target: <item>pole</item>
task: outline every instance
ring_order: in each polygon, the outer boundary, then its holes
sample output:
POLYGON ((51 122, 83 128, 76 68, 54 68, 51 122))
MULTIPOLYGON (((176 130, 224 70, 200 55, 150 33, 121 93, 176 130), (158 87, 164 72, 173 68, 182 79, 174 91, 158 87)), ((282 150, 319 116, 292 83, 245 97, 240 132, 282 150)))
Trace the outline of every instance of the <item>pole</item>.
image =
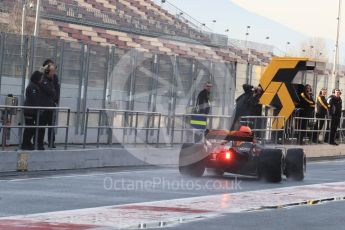
POLYGON ((288 55, 289 48, 290 42, 286 42, 286 48, 285 53, 285 57, 289 56, 288 55))
POLYGON ((248 46, 248 36, 250 35, 249 31, 251 27, 252 26, 247 26, 246 34, 245 47, 247 49, 248 53, 247 60, 249 66, 249 64, 251 55, 251 51, 249 47, 248 46))
POLYGON ((21 58, 23 55, 23 51, 24 39, 25 27, 26 11, 26 2, 23 3, 22 14, 21 30, 21 58))
POLYGON ((34 36, 37 37, 39 33, 39 26, 40 14, 41 0, 37 0, 36 12, 35 25, 34 32, 34 36))
POLYGON ((335 51, 333 63, 332 80, 334 81, 332 85, 332 87, 335 87, 336 85, 336 79, 338 71, 339 57, 339 42, 340 32, 341 14, 341 10, 342 0, 339 0, 338 11, 338 16, 337 21, 338 19, 337 26, 336 44, 335 46, 336 50, 335 51))
POLYGON ((245 48, 249 48, 246 46, 248 46, 247 42, 248 44, 248 37, 250 33, 249 32, 249 31, 251 27, 252 26, 247 26, 246 29, 246 34, 244 35, 246 35, 245 39, 246 37, 245 44, 245 48))

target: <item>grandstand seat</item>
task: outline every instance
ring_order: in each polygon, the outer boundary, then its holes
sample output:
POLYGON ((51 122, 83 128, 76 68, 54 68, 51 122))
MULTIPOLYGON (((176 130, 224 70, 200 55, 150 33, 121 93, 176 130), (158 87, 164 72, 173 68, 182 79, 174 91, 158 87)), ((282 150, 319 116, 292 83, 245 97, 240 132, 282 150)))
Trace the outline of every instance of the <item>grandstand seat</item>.
MULTIPOLYGON (((180 55, 185 57, 211 59, 229 61, 239 60, 245 62, 248 58, 248 50, 239 48, 235 46, 223 47, 210 47, 206 45, 210 42, 210 34, 205 33, 192 27, 182 19, 173 15, 150 0, 47 0, 42 2, 43 11, 41 25, 41 35, 49 36, 74 41, 80 41, 95 45, 114 45, 122 49, 138 48, 139 50, 169 55, 174 54, 180 55), (152 36, 163 35, 155 39, 145 35, 140 36, 129 32, 117 32, 114 26, 115 25, 124 31, 133 29, 142 34, 152 33, 152 36), (167 39, 165 35, 175 36, 182 41, 177 42, 167 39), (186 44, 183 40, 196 40, 201 45, 195 44, 186 44), (51 19, 49 15, 59 16, 61 19, 59 21, 51 19), (63 21, 63 18, 68 18, 69 20, 63 21), (97 22, 100 26, 95 26, 97 22)), ((260 63, 268 63, 273 54, 271 53, 263 53, 252 49, 249 58, 251 62, 260 63)), ((13 0, 2 0, 0 5, 5 3, 13 4, 13 0)))

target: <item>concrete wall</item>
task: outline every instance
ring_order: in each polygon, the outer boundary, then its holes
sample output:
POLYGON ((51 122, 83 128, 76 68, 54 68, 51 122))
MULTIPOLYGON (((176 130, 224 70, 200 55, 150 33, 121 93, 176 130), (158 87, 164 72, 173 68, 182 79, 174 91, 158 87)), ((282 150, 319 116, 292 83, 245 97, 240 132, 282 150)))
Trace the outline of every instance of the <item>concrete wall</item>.
POLYGON ((82 149, 76 150, 57 150, 35 151, 18 151, 0 152, 0 172, 25 171, 57 170, 72 169, 99 168, 105 167, 126 166, 164 165, 174 165, 178 163, 177 158, 179 149, 147 148, 116 148, 112 149, 96 149, 86 150, 82 149))
MULTIPOLYGON (((178 157, 180 148, 177 146, 173 148, 161 148, 141 147, 135 148, 131 147, 125 148, 101 149, 97 149, 60 150, 32 151, 18 151, 0 152, 0 172, 10 172, 24 170, 32 171, 51 170, 77 169, 94 168, 125 166, 136 166, 157 165, 161 166, 176 165, 178 164, 178 157)), ((312 159, 319 158, 324 158, 345 157, 345 145, 334 146, 326 145, 312 145, 303 147, 306 153, 308 158, 312 159)), ((276 146, 278 147, 292 148, 300 146, 276 146)))

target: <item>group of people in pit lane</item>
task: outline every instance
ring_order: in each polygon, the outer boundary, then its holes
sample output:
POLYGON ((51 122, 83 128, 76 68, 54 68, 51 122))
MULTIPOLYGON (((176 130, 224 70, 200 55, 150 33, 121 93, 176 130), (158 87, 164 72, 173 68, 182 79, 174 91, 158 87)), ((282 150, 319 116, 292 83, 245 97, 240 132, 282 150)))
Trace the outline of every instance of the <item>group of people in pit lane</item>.
MULTIPOLYGON (((315 101, 312 91, 312 88, 308 83, 299 95, 300 101, 297 107, 299 111, 298 117, 307 118, 312 118, 316 117, 317 122, 313 124, 312 130, 323 130, 325 125, 327 125, 327 129, 331 130, 325 134, 325 141, 332 145, 338 145, 336 142, 336 136, 342 114, 342 106, 341 91, 337 88, 333 90, 331 95, 327 97, 327 89, 321 89, 315 101), (327 117, 331 122, 325 122, 327 117)), ((243 86, 244 93, 239 96, 236 100, 236 106, 233 123, 231 129, 233 130, 239 127, 239 122, 242 116, 262 116, 262 106, 259 102, 261 96, 263 92, 261 86, 254 87, 245 83, 243 86)), ((210 82, 206 82, 203 89, 199 94, 197 100, 198 113, 203 114, 209 114, 211 109, 211 101, 210 97, 212 85, 210 82)), ((301 119, 298 129, 302 130, 299 134, 297 139, 299 144, 304 144, 303 140, 307 133, 306 131, 308 123, 308 119, 301 119)), ((312 132, 312 140, 315 144, 319 142, 319 136, 320 132, 312 132)))
MULTIPOLYGON (((337 130, 340 124, 340 120, 342 115, 342 107, 341 90, 337 88, 333 90, 331 95, 327 97, 327 89, 321 89, 315 101, 312 92, 312 88, 308 83, 304 88, 300 95, 300 105, 301 111, 299 115, 300 117, 309 118, 318 118, 315 123, 313 129, 316 130, 323 130, 325 125, 327 125, 327 129, 328 131, 325 136, 325 141, 332 145, 339 145, 335 142, 336 138, 337 130), (331 122, 325 122, 327 117, 331 122)), ((302 131, 298 137, 299 144, 303 144, 303 139, 306 135, 306 131, 302 131)), ((312 139, 313 143, 318 143, 319 133, 321 132, 313 132, 312 139)), ((301 120, 300 130, 306 130, 307 126, 308 120, 301 120)))
MULTIPOLYGON (((43 63, 40 71, 35 71, 30 78, 30 82, 25 91, 25 100, 24 105, 30 107, 24 109, 25 125, 30 127, 25 127, 23 135, 23 139, 21 147, 24 150, 35 150, 35 142, 37 142, 37 150, 45 150, 44 146, 45 128, 32 128, 32 126, 53 126, 55 123, 55 110, 50 108, 58 106, 60 94, 60 85, 57 73, 57 68, 53 60, 47 58, 43 63), (37 109, 31 107, 45 107, 48 109, 37 109)), ((55 137, 54 128, 50 127, 48 130, 48 147, 55 148, 55 137)))

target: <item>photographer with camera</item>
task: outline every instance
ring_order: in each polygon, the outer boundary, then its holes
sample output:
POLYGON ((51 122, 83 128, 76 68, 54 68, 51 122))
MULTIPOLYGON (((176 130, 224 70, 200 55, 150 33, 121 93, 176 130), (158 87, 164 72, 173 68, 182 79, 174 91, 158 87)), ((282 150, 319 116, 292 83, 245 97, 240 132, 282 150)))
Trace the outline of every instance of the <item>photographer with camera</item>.
MULTIPOLYGON (((41 101, 41 105, 44 107, 57 107, 59 100, 59 95, 60 87, 56 73, 56 67, 53 61, 48 58, 43 64, 42 68, 44 73, 43 78, 41 85, 42 96, 41 101)), ((54 119, 55 111, 53 110, 44 110, 40 118, 40 122, 39 122, 41 126, 51 126, 55 123, 54 119)), ((38 150, 44 150, 44 144, 45 128, 40 128, 38 135, 38 150)), ((55 143, 55 134, 53 128, 48 128, 48 139, 49 147, 54 148, 55 146, 54 141, 55 143)))
POLYGON ((260 85, 256 87, 254 87, 252 96, 248 98, 248 104, 250 108, 249 112, 249 116, 261 116, 262 114, 262 106, 259 102, 261 97, 263 93, 263 90, 260 85))
MULTIPOLYGON (((262 110, 262 106, 259 102, 260 98, 262 95, 263 91, 260 85, 256 87, 253 86, 248 84, 243 84, 243 89, 244 93, 239 96, 236 100, 235 109, 235 113, 233 123, 231 129, 231 130, 235 130, 239 128, 240 126, 240 121, 241 117, 246 116, 261 116, 262 110)), ((260 128, 260 124, 256 124, 256 128, 260 128)))

